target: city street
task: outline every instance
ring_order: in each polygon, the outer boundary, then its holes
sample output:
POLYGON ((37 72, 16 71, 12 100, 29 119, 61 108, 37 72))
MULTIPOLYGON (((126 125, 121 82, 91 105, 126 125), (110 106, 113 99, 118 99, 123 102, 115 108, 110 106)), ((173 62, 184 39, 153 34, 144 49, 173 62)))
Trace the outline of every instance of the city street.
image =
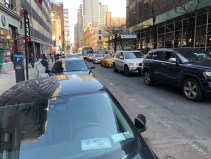
MULTIPOLYGON (((112 69, 102 67, 100 64, 96 65, 94 71, 93 69, 94 76, 104 84, 120 102, 131 118, 133 120, 137 114, 144 114, 147 119, 147 130, 142 135, 158 156, 160 159, 183 159, 187 158, 196 159, 207 159, 211 158, 211 99, 205 99, 200 102, 192 102, 185 99, 179 89, 174 87, 163 84, 156 84, 150 87, 144 84, 142 76, 134 75, 127 77, 122 73, 114 73, 112 69)), ((95 65, 89 62, 88 62, 88 65, 95 65)))

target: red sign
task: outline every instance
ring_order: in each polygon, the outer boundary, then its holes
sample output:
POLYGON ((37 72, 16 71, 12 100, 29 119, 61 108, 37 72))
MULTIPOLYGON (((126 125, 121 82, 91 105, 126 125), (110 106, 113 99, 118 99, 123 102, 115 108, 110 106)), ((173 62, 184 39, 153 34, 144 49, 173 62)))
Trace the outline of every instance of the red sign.
POLYGON ((42 0, 37 0, 38 5, 42 5, 42 0))
POLYGON ((24 9, 22 7, 20 10, 20 18, 24 17, 24 9))

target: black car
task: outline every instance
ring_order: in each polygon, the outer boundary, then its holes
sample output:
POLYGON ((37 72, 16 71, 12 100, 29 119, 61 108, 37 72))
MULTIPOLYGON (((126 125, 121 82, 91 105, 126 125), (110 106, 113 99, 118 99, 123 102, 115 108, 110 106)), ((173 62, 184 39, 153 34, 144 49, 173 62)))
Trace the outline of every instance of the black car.
POLYGON ((56 61, 53 66, 50 72, 50 75, 54 75, 69 74, 92 74, 91 68, 92 69, 96 68, 94 67, 96 66, 90 66, 92 67, 87 66, 87 65, 84 61, 84 60, 77 58, 70 58, 68 59, 61 59, 56 61))
POLYGON ((150 85, 156 81, 161 81, 173 85, 177 86, 182 89, 184 96, 188 99, 194 101, 200 100, 204 96, 211 96, 211 54, 207 52, 197 48, 174 48, 170 49, 157 49, 149 51, 149 52, 144 59, 142 66, 143 68, 144 81, 146 85, 150 85))
POLYGON ((140 114, 135 118, 135 126, 132 122, 120 104, 108 90, 98 81, 92 75, 62 75, 58 76, 51 76, 43 78, 21 82, 11 88, 0 96, 0 132, 1 136, 0 145, 0 156, 11 156, 12 159, 101 159, 153 159, 157 158, 150 148, 149 148, 140 134, 140 132, 144 132, 146 120, 144 116, 140 114))

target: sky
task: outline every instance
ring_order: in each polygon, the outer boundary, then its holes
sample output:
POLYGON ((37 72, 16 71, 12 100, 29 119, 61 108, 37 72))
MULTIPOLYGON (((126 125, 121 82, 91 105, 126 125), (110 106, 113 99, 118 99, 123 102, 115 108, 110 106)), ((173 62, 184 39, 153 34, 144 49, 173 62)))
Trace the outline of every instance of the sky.
MULTIPOLYGON (((77 22, 77 11, 79 7, 80 3, 80 0, 56 0, 56 2, 62 2, 64 3, 64 7, 65 9, 69 9, 70 25, 70 36, 71 34, 70 40, 72 44, 74 41, 74 27, 77 22)), ((108 4, 108 11, 111 11, 113 17, 126 17, 126 0, 98 0, 104 4, 108 4)))

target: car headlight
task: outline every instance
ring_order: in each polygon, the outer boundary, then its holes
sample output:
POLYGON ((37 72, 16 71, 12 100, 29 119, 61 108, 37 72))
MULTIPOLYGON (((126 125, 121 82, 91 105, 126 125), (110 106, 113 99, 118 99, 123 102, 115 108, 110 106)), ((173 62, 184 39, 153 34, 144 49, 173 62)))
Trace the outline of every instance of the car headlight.
POLYGON ((211 72, 207 71, 208 72, 203 72, 203 75, 206 77, 211 77, 211 72))

